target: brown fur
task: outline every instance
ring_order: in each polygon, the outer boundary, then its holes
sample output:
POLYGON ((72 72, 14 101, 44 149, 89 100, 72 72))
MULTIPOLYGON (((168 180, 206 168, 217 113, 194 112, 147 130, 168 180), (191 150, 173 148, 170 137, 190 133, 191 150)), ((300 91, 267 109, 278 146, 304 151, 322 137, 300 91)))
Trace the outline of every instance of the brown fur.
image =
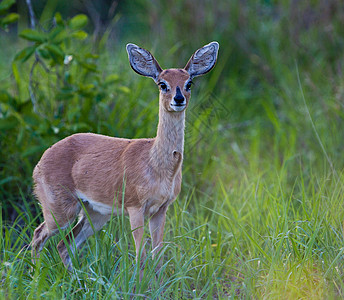
MULTIPOLYGON (((183 158, 185 118, 185 110, 188 104, 191 92, 185 89, 185 84, 191 77, 185 69, 170 69, 163 71, 153 57, 153 64, 148 60, 143 60, 144 64, 132 66, 135 71, 146 76, 159 73, 156 82, 163 81, 169 85, 169 91, 160 91, 159 104, 159 121, 156 138, 148 139, 127 139, 111 137, 90 133, 78 133, 61 140, 45 151, 33 172, 34 192, 42 207, 44 222, 35 230, 32 242, 33 258, 37 257, 48 238, 58 232, 58 227, 65 228, 75 220, 76 216, 80 213, 80 220, 66 238, 68 245, 74 241, 77 248, 93 233, 93 229, 98 230, 104 225, 113 213, 120 213, 123 209, 129 216, 136 247, 137 257, 142 243, 144 216, 149 216, 153 248, 160 249, 162 240, 166 211, 170 203, 175 200, 180 191, 182 176, 181 170, 183 158), (185 99, 185 107, 179 111, 175 111, 170 104, 176 94, 177 85, 180 89, 185 99), (92 222, 92 227, 81 208, 80 200, 84 202, 84 206, 92 222)), ((65 244, 62 240, 58 246, 59 253, 66 267, 71 268, 71 261, 65 244)), ((147 56, 152 55, 131 43, 135 55, 143 54, 147 56)), ((143 249, 142 256, 146 254, 143 249)))
MULTIPOLYGON (((101 203, 121 209, 122 203, 122 194, 124 190, 124 209, 126 213, 128 207, 135 207, 144 211, 144 215, 150 216, 162 206, 175 200, 181 189, 181 170, 184 134, 184 112, 168 112, 164 109, 173 93, 161 95, 158 131, 157 137, 152 139, 126 139, 110 137, 91 133, 81 133, 70 136, 56 143, 45 152, 36 167, 33 174, 34 184, 34 192, 41 204, 45 221, 47 226, 45 235, 46 239, 57 232, 56 221, 61 228, 69 225, 81 210, 76 190, 80 191, 90 199, 101 203)), ((188 77, 187 73, 182 77, 173 70, 160 78, 170 83, 175 82, 182 86, 188 77)), ((66 249, 62 249, 65 244, 59 243, 59 249, 65 263, 68 256, 66 249)), ((34 242, 36 252, 42 243, 34 242)), ((35 232, 34 240, 38 239, 40 232, 35 232)))

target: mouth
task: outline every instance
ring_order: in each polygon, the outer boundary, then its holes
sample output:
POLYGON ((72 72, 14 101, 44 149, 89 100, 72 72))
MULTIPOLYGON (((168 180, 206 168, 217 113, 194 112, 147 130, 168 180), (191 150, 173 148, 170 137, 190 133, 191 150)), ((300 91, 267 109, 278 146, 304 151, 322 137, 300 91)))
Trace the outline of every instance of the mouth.
POLYGON ((171 108, 175 111, 182 111, 186 106, 186 104, 170 104, 171 108))

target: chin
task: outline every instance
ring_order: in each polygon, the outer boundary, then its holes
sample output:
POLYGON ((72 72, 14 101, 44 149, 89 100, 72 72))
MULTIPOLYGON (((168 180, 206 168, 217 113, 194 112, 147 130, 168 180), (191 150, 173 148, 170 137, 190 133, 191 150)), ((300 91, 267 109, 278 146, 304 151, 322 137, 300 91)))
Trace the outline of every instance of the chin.
POLYGON ((175 106, 170 106, 170 109, 175 112, 181 112, 185 110, 186 109, 186 105, 181 106, 177 106, 173 105, 175 106))

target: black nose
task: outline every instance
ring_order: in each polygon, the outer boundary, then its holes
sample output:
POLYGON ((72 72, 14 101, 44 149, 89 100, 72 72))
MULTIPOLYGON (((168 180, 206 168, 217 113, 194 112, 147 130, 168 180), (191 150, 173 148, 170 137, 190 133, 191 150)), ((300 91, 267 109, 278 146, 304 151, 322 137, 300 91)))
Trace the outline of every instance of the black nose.
POLYGON ((174 100, 176 103, 177 104, 181 104, 183 103, 185 99, 181 92, 180 88, 178 87, 180 86, 177 86, 176 91, 176 96, 175 94, 174 100))

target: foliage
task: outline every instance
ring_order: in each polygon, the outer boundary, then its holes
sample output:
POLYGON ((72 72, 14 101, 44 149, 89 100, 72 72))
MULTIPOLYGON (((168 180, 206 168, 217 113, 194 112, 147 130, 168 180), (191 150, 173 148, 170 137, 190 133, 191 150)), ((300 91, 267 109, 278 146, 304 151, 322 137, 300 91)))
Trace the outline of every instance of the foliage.
POLYGON ((3 0, 0 4, 0 28, 7 30, 8 25, 16 22, 19 18, 19 14, 15 13, 9 13, 8 11, 10 8, 15 2, 15 0, 3 0))
MULTIPOLYGON (((18 52, 7 63, 0 54, 0 199, 2 208, 0 250, 1 254, 0 295, 4 298, 80 298, 85 297, 110 298, 122 297, 175 298, 303 298, 320 299, 343 298, 343 181, 343 120, 344 4, 340 0, 294 1, 220 1, 200 0, 175 1, 172 7, 168 1, 119 1, 114 19, 103 21, 110 26, 97 45, 93 44, 97 17, 78 15, 67 18, 53 11, 54 20, 31 30, 21 25, 20 40, 3 36, 18 52), (88 131, 130 138, 154 136, 157 122, 157 92, 150 81, 131 72, 124 49, 125 42, 134 42, 151 50, 162 66, 184 66, 192 51, 211 40, 218 40, 220 44, 219 60, 214 70, 202 79, 196 79, 187 119, 182 193, 170 209, 166 226, 163 269, 156 279, 154 263, 149 256, 144 281, 139 284, 128 220, 124 217, 116 217, 96 237, 88 240, 80 258, 76 258, 76 272, 71 274, 64 270, 55 247, 59 237, 50 240, 37 266, 32 266, 27 246, 41 217, 36 202, 30 194, 32 169, 45 149, 58 140, 75 132, 88 131)), ((8 48, 2 47, 0 53, 7 54, 8 48)))
POLYGON ((0 123, 2 152, 12 154, 12 159, 2 161, 0 186, 7 185, 3 192, 14 190, 19 182, 23 179, 17 170, 22 170, 26 177, 31 173, 33 162, 37 160, 42 151, 61 138, 78 131, 101 131, 106 133, 108 128, 103 128, 100 116, 104 116, 114 103, 104 103, 111 93, 112 99, 119 94, 127 94, 130 90, 119 83, 119 75, 115 73, 105 75, 99 68, 99 55, 91 53, 85 46, 88 41, 88 34, 81 29, 89 22, 86 15, 76 15, 68 21, 64 21, 58 12, 54 18, 54 24, 48 31, 35 29, 25 29, 18 35, 24 39, 32 42, 17 53, 12 63, 12 70, 16 85, 17 95, 0 89, 1 111, 0 123), (24 69, 30 69, 29 73, 23 74, 24 69), (111 86, 116 83, 115 89, 111 86), (15 148, 15 153, 10 150, 15 148))

